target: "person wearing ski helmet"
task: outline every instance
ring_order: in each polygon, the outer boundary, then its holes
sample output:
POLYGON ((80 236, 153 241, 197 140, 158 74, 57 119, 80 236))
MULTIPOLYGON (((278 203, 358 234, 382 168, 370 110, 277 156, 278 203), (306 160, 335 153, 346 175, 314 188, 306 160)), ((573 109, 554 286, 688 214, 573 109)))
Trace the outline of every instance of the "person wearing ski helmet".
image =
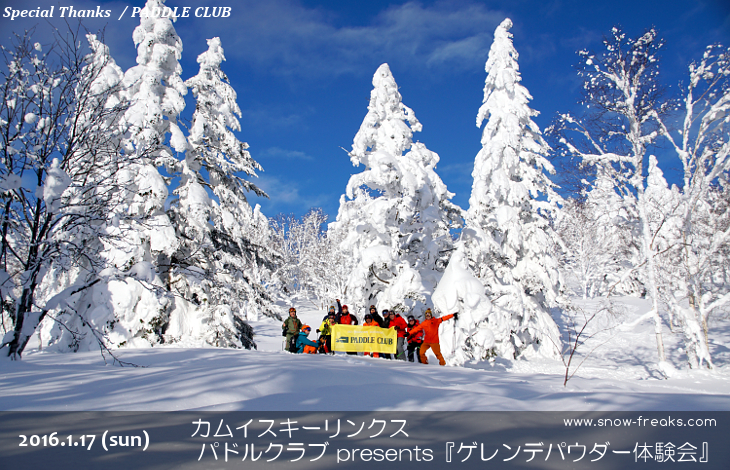
POLYGON ((330 316, 332 316, 336 317, 337 314, 334 305, 331 305, 327 313, 323 318, 323 323, 327 321, 330 316))
POLYGON ((302 323, 296 315, 296 310, 293 306, 289 310, 289 315, 283 323, 282 327, 284 335, 286 338, 286 342, 287 348, 291 341, 291 338, 299 333, 301 329, 302 323))
POLYGON ((318 344, 308 339, 308 335, 311 331, 311 327, 308 325, 303 325, 301 331, 298 335, 296 341, 297 353, 316 354, 318 344))

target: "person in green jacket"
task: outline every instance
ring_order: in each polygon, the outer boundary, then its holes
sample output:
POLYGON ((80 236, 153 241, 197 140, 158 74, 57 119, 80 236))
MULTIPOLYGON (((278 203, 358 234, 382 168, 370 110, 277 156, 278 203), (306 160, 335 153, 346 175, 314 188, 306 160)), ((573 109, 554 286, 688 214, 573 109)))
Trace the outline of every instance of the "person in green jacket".
POLYGON ((293 306, 289 310, 289 316, 284 322, 282 326, 285 334, 286 340, 285 344, 287 348, 290 343, 291 338, 299 334, 302 326, 302 322, 298 318, 296 315, 296 310, 293 306))

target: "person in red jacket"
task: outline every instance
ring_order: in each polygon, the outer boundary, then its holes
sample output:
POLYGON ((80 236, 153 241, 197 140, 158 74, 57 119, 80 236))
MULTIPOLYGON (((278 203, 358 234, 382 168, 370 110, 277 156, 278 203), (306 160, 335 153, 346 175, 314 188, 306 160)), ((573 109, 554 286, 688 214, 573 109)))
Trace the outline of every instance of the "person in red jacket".
POLYGON ((421 324, 411 329, 409 339, 414 337, 420 331, 424 331, 424 341, 419 350, 419 356, 423 364, 428 364, 426 353, 431 348, 438 360, 441 366, 445 366, 445 361, 441 353, 438 332, 439 325, 443 322, 453 317, 458 319, 458 313, 451 314, 440 318, 434 318, 430 308, 425 311, 425 319, 421 324))
POLYGON ((423 342, 424 331, 420 331, 411 336, 412 330, 421 323, 412 315, 408 315, 408 323, 407 332, 408 336, 407 357, 409 362, 421 362, 420 355, 415 351, 419 350, 423 342))
POLYGON ((404 319, 398 314, 391 310, 390 309, 388 318, 389 320, 388 328, 395 328, 397 332, 397 346, 395 359, 406 361, 405 346, 407 334, 406 331, 407 325, 404 319))
POLYGON ((358 321, 356 316, 350 313, 347 305, 341 305, 339 299, 336 299, 337 307, 338 307, 337 322, 338 324, 351 325, 358 325, 358 321))

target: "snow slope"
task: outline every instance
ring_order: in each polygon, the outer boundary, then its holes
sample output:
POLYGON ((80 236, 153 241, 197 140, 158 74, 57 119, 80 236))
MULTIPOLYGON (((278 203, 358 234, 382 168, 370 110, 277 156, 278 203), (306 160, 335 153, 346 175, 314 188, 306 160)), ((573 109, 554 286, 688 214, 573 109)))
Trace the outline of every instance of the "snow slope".
MULTIPOLYGON (((566 410, 577 411, 606 410, 730 410, 730 331, 726 320, 718 320, 710 342, 717 368, 714 372, 678 370, 669 380, 662 379, 656 366, 652 326, 649 321, 607 333, 599 341, 609 340, 590 356, 575 376, 563 387, 564 368, 560 362, 549 360, 499 361, 461 367, 439 367, 433 360, 429 366, 367 357, 294 355, 281 351, 280 325, 267 319, 254 323, 258 351, 205 348, 158 347, 149 349, 125 349, 118 352, 121 359, 146 367, 121 367, 105 364, 98 353, 52 354, 29 348, 20 363, 0 359, 0 407, 4 410, 237 410, 282 411, 339 410, 566 410)), ((625 323, 638 319, 647 306, 644 301, 624 298, 625 323)), ((300 317, 315 329, 319 326, 324 311, 300 309, 300 317)), ((666 328, 666 340, 673 352, 675 340, 666 328)), ((678 355, 672 358, 675 365, 681 364, 682 358, 678 355)))

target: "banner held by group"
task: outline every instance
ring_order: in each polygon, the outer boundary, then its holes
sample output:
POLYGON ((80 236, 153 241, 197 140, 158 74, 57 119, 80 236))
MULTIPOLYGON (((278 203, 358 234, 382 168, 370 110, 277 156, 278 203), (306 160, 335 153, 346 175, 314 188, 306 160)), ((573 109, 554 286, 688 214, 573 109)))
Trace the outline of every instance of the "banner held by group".
POLYGON ((397 336, 397 331, 393 328, 381 328, 373 326, 334 325, 332 329, 332 345, 334 351, 353 352, 373 352, 391 354, 396 354, 397 336))

